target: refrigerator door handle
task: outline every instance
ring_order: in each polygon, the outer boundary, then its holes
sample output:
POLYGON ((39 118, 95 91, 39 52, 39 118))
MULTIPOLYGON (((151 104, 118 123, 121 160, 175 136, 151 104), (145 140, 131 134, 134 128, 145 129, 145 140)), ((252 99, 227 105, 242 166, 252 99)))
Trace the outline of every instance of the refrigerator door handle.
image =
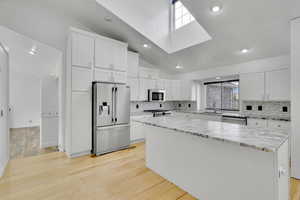
POLYGON ((99 115, 102 115, 103 110, 103 106, 101 104, 99 107, 99 115))
POLYGON ((110 105, 108 105, 108 115, 110 115, 110 105))
POLYGON ((115 87, 112 87, 112 122, 114 122, 114 118, 115 108, 114 104, 115 100, 115 87))
POLYGON ((114 121, 117 122, 117 118, 116 118, 118 110, 117 109, 117 94, 118 96, 117 88, 115 88, 114 104, 114 110, 115 108, 114 113, 114 121))

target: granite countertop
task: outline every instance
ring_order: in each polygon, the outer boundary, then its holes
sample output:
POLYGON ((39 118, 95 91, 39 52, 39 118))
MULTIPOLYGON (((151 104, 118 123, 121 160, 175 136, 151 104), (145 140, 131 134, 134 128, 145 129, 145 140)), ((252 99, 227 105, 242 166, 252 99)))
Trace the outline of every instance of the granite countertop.
POLYGON ((229 142, 263 151, 268 152, 276 152, 281 145, 288 139, 289 133, 284 131, 265 129, 259 129, 249 128, 243 125, 233 124, 202 119, 196 119, 192 117, 178 115, 174 114, 165 116, 158 117, 144 116, 138 116, 132 117, 132 120, 138 122, 153 126, 164 128, 181 132, 201 137, 214 139, 220 141, 229 142))
MULTIPOLYGON (((235 116, 251 118, 256 119, 277 120, 280 121, 291 121, 291 118, 286 116, 265 115, 249 114, 245 114, 238 112, 225 112, 224 114, 232 115, 235 116)), ((222 113, 219 113, 207 112, 203 110, 176 110, 176 112, 187 113, 196 114, 213 115, 218 116, 222 116, 222 115, 222 113)))

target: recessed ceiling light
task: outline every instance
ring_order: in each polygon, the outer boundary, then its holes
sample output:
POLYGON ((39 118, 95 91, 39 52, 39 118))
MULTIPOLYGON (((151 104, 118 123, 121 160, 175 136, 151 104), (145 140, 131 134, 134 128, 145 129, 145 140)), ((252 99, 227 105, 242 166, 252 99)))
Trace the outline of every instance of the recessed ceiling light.
POLYGON ((220 80, 222 78, 220 77, 216 77, 217 80, 220 80))
POLYGON ((34 55, 36 55, 36 51, 31 51, 33 50, 29 51, 29 54, 34 55))
POLYGON ((147 44, 143 44, 143 47, 145 48, 149 48, 151 47, 147 44))
POLYGON ((178 66, 177 64, 176 69, 182 69, 183 67, 179 65, 178 66))
POLYGON ((32 55, 36 55, 37 53, 37 47, 35 46, 34 45, 28 53, 32 55))
POLYGON ((5 46, 4 45, 4 49, 8 52, 9 52, 9 47, 5 46))
POLYGON ((249 52, 249 49, 245 48, 243 49, 241 49, 241 53, 245 54, 249 52))
POLYGON ((221 10, 221 6, 217 5, 215 5, 211 7, 211 11, 214 13, 219 13, 221 10))
POLYGON ((104 20, 108 22, 112 22, 112 18, 108 16, 107 16, 103 18, 105 19, 104 20))

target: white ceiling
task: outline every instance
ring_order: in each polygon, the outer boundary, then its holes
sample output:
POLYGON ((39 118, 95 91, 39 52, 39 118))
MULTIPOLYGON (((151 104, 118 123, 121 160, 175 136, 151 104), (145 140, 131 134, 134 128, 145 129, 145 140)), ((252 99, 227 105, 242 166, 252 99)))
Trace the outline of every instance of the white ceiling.
POLYGON ((9 53, 10 70, 11 76, 15 73, 19 73, 21 74, 33 76, 37 78, 42 78, 46 76, 53 75, 57 75, 57 71, 62 57, 62 52, 58 50, 26 37, 4 27, 0 26, 0 39, 5 48, 7 48, 9 53), (35 47, 37 54, 33 55, 29 54, 29 51, 33 48, 31 47, 35 47))
POLYGON ((151 4, 144 1, 138 0, 125 0, 121 1, 107 0, 96 0, 98 3, 110 11, 136 30, 154 43, 159 47, 169 54, 177 52, 189 47, 197 45, 212 39, 206 31, 196 20, 180 28, 181 29, 172 30, 170 20, 171 13, 170 10, 170 0, 151 0, 151 4), (187 34, 190 37, 186 37, 187 34))
MULTIPOLYGON (((170 72, 186 72, 246 62, 251 60, 288 54, 290 50, 290 33, 289 20, 300 15, 300 1, 296 0, 254 0, 248 1, 226 0, 221 0, 224 9, 221 15, 216 16, 209 14, 209 8, 211 5, 212 0, 182 0, 186 7, 190 10, 197 20, 207 31, 214 39, 199 45, 191 47, 173 54, 168 54, 152 43, 124 22, 99 5, 93 0, 28 0, 24 1, 20 0, 0 0, 0 24, 7 26, 16 31, 29 36, 52 46, 63 50, 65 47, 66 33, 69 26, 74 26, 96 32, 117 39, 128 42, 131 49, 138 51, 145 60, 161 68, 170 72), (244 47, 252 49, 251 53, 244 55, 240 55, 236 52, 244 47), (150 49, 144 49, 141 45, 148 42, 153 47, 150 49), (177 64, 183 65, 184 69, 179 71, 174 69, 177 64), (103 19, 108 16, 112 17, 112 22, 108 22, 103 19)), ((148 4, 152 1, 143 0, 148 4)))

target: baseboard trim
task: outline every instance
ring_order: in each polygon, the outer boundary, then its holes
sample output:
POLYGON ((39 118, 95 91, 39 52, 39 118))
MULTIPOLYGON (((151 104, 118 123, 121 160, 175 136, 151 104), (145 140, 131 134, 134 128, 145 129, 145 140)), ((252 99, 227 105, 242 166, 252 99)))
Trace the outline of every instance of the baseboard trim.
POLYGON ((91 151, 86 151, 82 152, 76 153, 71 153, 71 154, 67 152, 68 153, 66 153, 69 158, 75 158, 88 155, 91 155, 91 151))
POLYGON ((9 160, 7 159, 4 163, 0 163, 0 178, 3 176, 6 168, 9 160))
POLYGON ((145 139, 141 138, 143 139, 132 140, 131 143, 131 144, 135 144, 143 142, 145 142, 145 139))
POLYGON ((56 141, 51 141, 53 142, 49 142, 42 144, 44 145, 40 145, 40 149, 41 148, 53 147, 58 146, 58 142, 56 141))

